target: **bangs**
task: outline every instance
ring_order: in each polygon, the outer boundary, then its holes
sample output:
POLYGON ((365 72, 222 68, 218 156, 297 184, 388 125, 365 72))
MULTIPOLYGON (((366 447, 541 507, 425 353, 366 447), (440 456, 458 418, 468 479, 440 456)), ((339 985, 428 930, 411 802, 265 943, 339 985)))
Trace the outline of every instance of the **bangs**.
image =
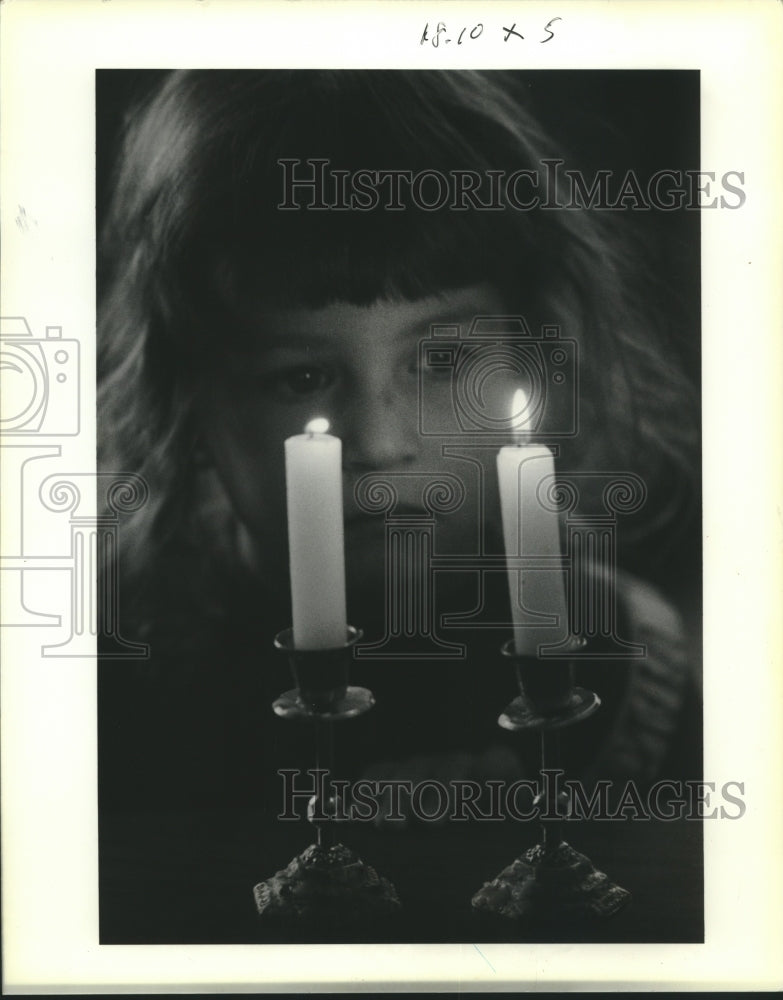
POLYGON ((181 156, 199 167, 171 194, 179 216, 189 220, 169 244, 182 288, 200 300, 197 309, 211 313, 249 297, 276 307, 319 307, 339 300, 362 306, 380 299, 415 299, 481 281, 512 287, 525 299, 536 291, 554 255, 551 219, 544 225, 540 210, 520 211, 491 195, 491 175, 539 166, 530 146, 540 138, 519 107, 489 74, 416 71, 336 72, 298 71, 289 73, 215 71, 175 76, 185 145, 181 156), (375 205, 351 201, 358 174, 386 177, 375 185, 375 205), (471 172, 482 185, 474 198, 454 199, 454 174, 471 172), (314 162, 322 161, 325 181, 316 192, 314 162), (440 177, 449 197, 432 198, 440 177), (409 178, 428 175, 417 193, 409 178), (398 171, 408 178, 398 185, 388 176, 398 171))
POLYGON ((403 212, 355 213, 280 213, 253 238, 231 246, 220 270, 230 280, 220 285, 230 298, 259 300, 276 307, 302 306, 316 308, 338 301, 362 306, 378 300, 415 300, 450 289, 486 281, 498 286, 513 286, 521 296, 529 297, 540 285, 547 256, 543 238, 535 236, 537 228, 530 219, 527 225, 510 225, 508 220, 489 213, 445 211, 430 215, 408 206, 403 212))

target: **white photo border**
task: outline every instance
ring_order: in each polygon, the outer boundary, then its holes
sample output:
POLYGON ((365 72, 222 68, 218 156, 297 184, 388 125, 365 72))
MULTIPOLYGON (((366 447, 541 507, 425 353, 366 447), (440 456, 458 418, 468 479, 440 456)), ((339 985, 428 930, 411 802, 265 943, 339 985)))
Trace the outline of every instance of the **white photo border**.
MULTIPOLYGON (((94 472, 95 190, 95 70, 112 68, 241 67, 616 69, 699 69, 701 74, 702 170, 743 172, 747 199, 740 209, 702 212, 705 691, 705 775, 743 781, 747 811, 739 822, 705 821, 705 943, 696 945, 484 945, 487 962, 471 945, 264 946, 99 946, 98 927, 95 659, 41 657, 41 628, 3 630, 3 940, 5 993, 242 992, 388 989, 632 989, 647 986, 693 990, 780 986, 783 864, 783 763, 781 639, 781 393, 783 312, 780 179, 783 175, 783 7, 774 0, 755 2, 524 2, 285 2, 240 0, 10 0, 2 7, 2 139, 3 316, 24 316, 36 338, 51 326, 80 343, 80 434, 55 438, 55 472, 94 472), (455 25, 485 24, 479 44, 437 48, 419 45, 423 26, 440 20, 455 25), (558 35, 549 45, 504 46, 502 28, 514 21, 540 27, 558 17, 558 35)), ((19 491, 19 464, 4 460, 5 514, 19 491)), ((18 553, 20 522, 4 516, 3 552, 18 553)), ((43 577, 39 590, 61 604, 60 583, 43 577)))

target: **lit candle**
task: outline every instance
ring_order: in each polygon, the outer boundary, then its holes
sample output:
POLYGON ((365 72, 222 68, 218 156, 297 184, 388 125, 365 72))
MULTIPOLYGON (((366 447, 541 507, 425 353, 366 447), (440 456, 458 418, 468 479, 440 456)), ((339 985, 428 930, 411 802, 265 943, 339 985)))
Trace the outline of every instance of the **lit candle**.
POLYGON ((554 459, 549 447, 529 442, 529 424, 525 416, 527 395, 520 389, 514 395, 511 414, 520 416, 516 423, 517 443, 500 449, 497 459, 500 499, 506 557, 508 561, 508 575, 515 650, 518 655, 537 656, 541 645, 559 642, 567 636, 568 618, 563 577, 559 562, 561 553, 557 512, 543 507, 538 497, 539 485, 554 474, 554 459), (520 560, 551 556, 556 562, 550 569, 520 567, 520 560))
POLYGON ((294 648, 303 650, 328 649, 343 646, 347 640, 342 479, 342 445, 340 439, 326 433, 329 427, 328 420, 318 418, 308 423, 303 434, 285 440, 287 502, 293 633, 294 648))

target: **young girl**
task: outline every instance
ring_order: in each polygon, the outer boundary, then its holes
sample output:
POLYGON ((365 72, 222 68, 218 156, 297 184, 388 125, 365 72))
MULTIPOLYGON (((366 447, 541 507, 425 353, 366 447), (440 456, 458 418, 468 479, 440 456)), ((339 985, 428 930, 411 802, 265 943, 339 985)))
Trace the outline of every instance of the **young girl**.
MULTIPOLYGON (((395 484, 399 514, 422 514, 422 484, 439 476, 462 486, 462 503, 433 517, 434 554, 455 559, 456 571, 438 563, 432 619, 443 641, 466 651, 449 659, 357 659, 351 678, 374 689, 378 706, 346 734, 354 767, 375 776, 513 778, 521 774, 520 741, 504 740, 495 718, 515 692, 513 674, 497 653, 511 626, 505 574, 481 573, 480 558, 503 553, 493 461, 499 442, 467 453, 455 428, 454 368, 423 361, 422 344, 446 326, 464 336, 476 317, 522 317, 533 335, 552 327, 573 346, 565 380, 551 396, 538 432, 556 434, 558 474, 583 473, 578 513, 601 514, 605 474, 634 473, 644 479, 645 506, 618 523, 617 633, 647 650, 640 660, 592 662, 582 674, 605 702, 595 719, 571 732, 569 764, 584 776, 649 780, 698 766, 677 743, 697 671, 678 612, 643 576, 677 596, 675 550, 692 540, 698 459, 698 406, 686 373, 693 332, 682 327, 670 291, 650 273, 632 215, 574 204, 572 190, 551 187, 560 154, 530 109, 541 76, 499 72, 207 71, 166 74, 127 121, 101 241, 98 429, 102 470, 140 474, 149 486, 149 501, 121 526, 119 605, 124 638, 149 644, 149 661, 105 661, 101 668, 101 796, 105 810, 133 803, 255 804, 279 795, 276 768, 312 765, 301 732, 273 717, 269 703, 290 684, 284 660, 272 651, 273 635, 290 624, 283 442, 320 416, 343 442, 348 619, 376 643, 388 632, 386 521, 362 504, 361 485, 372 474, 395 484), (461 629, 442 627, 448 614, 464 617, 461 629)), ((698 714, 687 721, 698 749, 698 714)))

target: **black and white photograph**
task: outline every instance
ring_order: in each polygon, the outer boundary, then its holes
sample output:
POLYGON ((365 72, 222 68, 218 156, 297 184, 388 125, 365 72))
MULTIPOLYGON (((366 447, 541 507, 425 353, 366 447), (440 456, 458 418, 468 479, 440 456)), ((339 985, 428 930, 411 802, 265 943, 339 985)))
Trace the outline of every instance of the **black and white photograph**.
MULTIPOLYGON (((99 172, 98 473, 122 472, 137 507, 119 520, 117 551, 101 584, 112 627, 104 627, 98 686, 102 940, 117 943, 431 941, 499 940, 702 941, 700 572, 699 79, 696 72, 226 71, 98 72, 98 149, 115 164, 99 172), (570 841, 599 853, 600 868, 570 841)), ((741 204, 740 179, 727 175, 714 195, 741 204)), ((107 476, 109 511, 120 485, 107 476)))
POLYGON ((6 789, 3 803, 7 990, 296 989, 515 988, 706 988, 780 982, 770 887, 778 876, 780 646, 773 609, 780 575, 775 466, 775 330, 774 155, 760 139, 780 76, 771 57, 782 28, 770 3, 742 24, 735 4, 705 29, 699 2, 668 14, 637 4, 482 4, 162 4, 156 16, 128 3, 74 3, 71 22, 28 0, 5 22, 39 74, 27 131, 9 97, 3 226, 8 254, 2 301, 3 610, 6 789), (760 71, 734 90, 721 72, 735 28, 760 71), (37 948, 71 907, 65 936, 40 965, 37 948), (64 881, 56 904, 30 891, 44 871, 64 881))

